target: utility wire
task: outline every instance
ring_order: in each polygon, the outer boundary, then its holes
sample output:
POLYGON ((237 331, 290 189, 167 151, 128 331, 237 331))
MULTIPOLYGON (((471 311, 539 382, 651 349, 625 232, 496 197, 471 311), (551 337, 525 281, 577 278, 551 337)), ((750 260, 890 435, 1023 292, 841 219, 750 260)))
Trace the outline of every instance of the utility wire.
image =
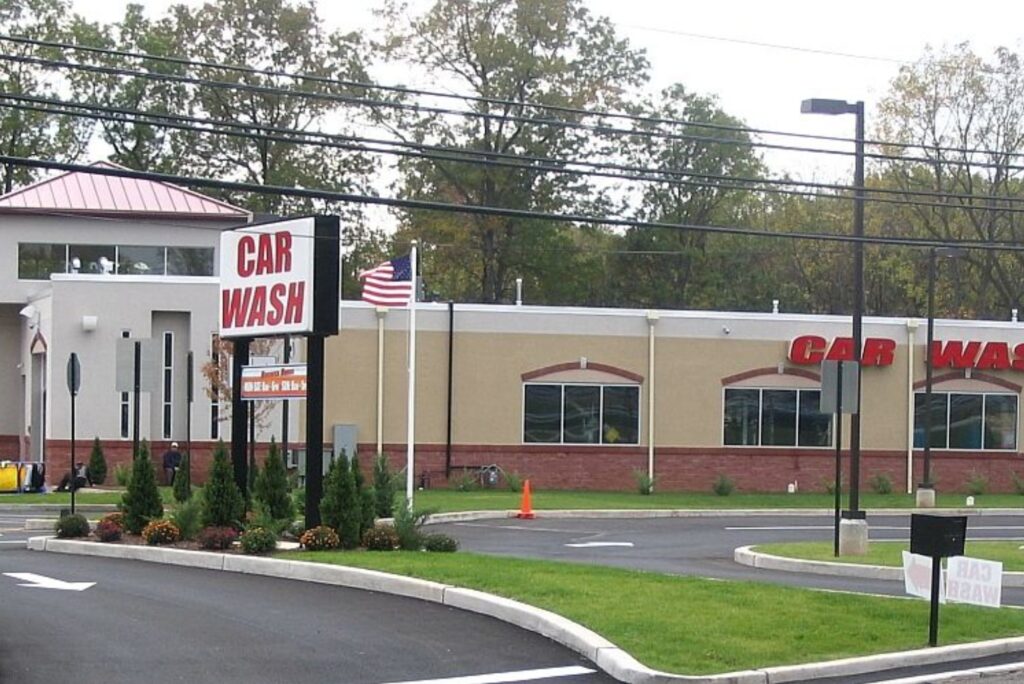
MULTIPOLYGON (((333 148, 362 153, 372 153, 531 171, 663 184, 701 189, 707 188, 744 191, 835 200, 853 200, 852 196, 807 190, 788 190, 763 185, 793 185, 845 190, 854 190, 852 186, 773 179, 746 178, 686 171, 666 170, 567 160, 553 160, 554 164, 511 161, 484 158, 470 159, 460 155, 467 151, 449 148, 453 154, 391 149, 331 140, 333 135, 317 132, 165 114, 55 100, 59 107, 45 107, 28 104, 5 105, 11 109, 33 111, 119 123, 150 126, 263 141, 333 148), (596 168, 621 168, 638 169, 641 173, 611 173, 603 171, 567 168, 565 165, 585 165, 596 168), (178 119, 243 130, 221 131, 176 123, 178 119), (109 111, 113 114, 61 110, 60 106, 89 110, 109 111), (282 130, 302 137, 271 135, 265 131, 282 130), (703 183, 678 178, 703 178, 725 182, 703 183), (308 136, 329 138, 325 140, 309 140, 308 136)), ((865 188, 870 193, 935 196, 943 198, 965 200, 969 203, 930 202, 882 197, 865 197, 869 201, 886 204, 972 211, 994 211, 1006 213, 1024 213, 1024 208, 1012 206, 990 206, 993 202, 1023 202, 1024 198, 984 196, 923 191, 865 188), (980 206, 970 203, 976 200, 990 205, 980 206)), ((0 94, 0 100, 37 101, 46 99, 0 94)), ((477 152, 482 157, 498 156, 516 159, 516 155, 477 152)), ((356 136, 344 136, 348 140, 367 140, 356 136)), ((432 147, 405 143, 422 150, 432 147)), ((387 145, 398 144, 387 140, 378 142, 387 145)), ((526 160, 543 158, 518 157, 526 160)))
POLYGON ((0 154, 0 164, 119 177, 239 192, 322 200, 336 202, 378 205, 410 210, 422 210, 471 215, 481 215, 520 219, 645 229, 665 229, 737 236, 877 245, 885 245, 921 248, 955 247, 990 252, 1007 252, 1024 253, 1024 244, 997 241, 947 240, 882 236, 860 236, 814 233, 766 231, 734 226, 716 226, 647 221, 585 214, 555 213, 481 205, 465 205, 436 201, 373 196, 315 189, 263 185, 241 182, 188 177, 172 174, 107 168, 0 154))
MULTIPOLYGON (((565 106, 454 93, 418 88, 378 84, 267 69, 259 69, 236 65, 83 45, 0 34, 0 40, 14 43, 169 63, 188 67, 195 66, 255 75, 287 78, 356 89, 376 90, 418 96, 425 96, 512 107, 541 109, 579 116, 619 119, 650 124, 694 127, 735 132, 837 142, 855 142, 854 138, 731 125, 616 112, 603 112, 565 106)), ((864 144, 871 146, 882 146, 952 152, 967 155, 981 154, 996 156, 1024 157, 1024 152, 1001 151, 983 148, 972 148, 865 139, 864 144)), ((680 32, 665 31, 714 40, 731 40, 725 38, 680 32)), ((804 49, 764 43, 763 46, 799 50, 804 49)), ((825 51, 824 54, 857 57, 853 55, 825 51)), ((529 121, 544 121, 535 119, 529 121)))

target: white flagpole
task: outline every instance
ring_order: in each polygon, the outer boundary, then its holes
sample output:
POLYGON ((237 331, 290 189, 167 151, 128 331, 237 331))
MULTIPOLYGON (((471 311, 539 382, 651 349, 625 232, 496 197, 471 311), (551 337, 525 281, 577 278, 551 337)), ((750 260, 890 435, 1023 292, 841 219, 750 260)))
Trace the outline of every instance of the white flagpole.
POLYGON ((408 370, 407 427, 407 463, 406 494, 408 509, 413 510, 414 474, 415 402, 416 328, 417 259, 417 241, 412 240, 410 259, 411 265, 411 288, 409 306, 409 347, 408 370))

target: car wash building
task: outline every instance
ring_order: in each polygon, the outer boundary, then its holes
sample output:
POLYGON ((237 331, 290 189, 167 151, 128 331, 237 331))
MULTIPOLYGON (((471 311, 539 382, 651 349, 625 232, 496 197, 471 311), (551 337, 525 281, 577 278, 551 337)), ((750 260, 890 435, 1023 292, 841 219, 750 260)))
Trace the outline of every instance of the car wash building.
MULTIPOLYGON (((6 400, 0 404, 0 460, 46 462, 51 485, 67 470, 70 441, 70 400, 64 372, 70 353, 77 353, 83 372, 77 402, 78 460, 87 461, 92 438, 100 437, 109 466, 130 462, 135 415, 133 398, 118 382, 118 347, 125 339, 146 341, 145 391, 140 396, 138 420, 141 438, 149 440, 154 460, 173 442, 192 439, 198 480, 202 478, 211 448, 222 435, 227 439, 226 406, 205 391, 209 383, 200 370, 211 356, 218 329, 218 254, 221 231, 252 221, 249 211, 171 184, 86 173, 63 173, 0 197, 0 390, 6 400), (194 402, 187 403, 187 353, 194 353, 194 402)), ((95 166, 111 169, 122 168, 103 162, 95 166)), ((265 440, 274 427, 260 433, 265 440)))
MULTIPOLYGON (((417 307, 416 479, 422 486, 443 486, 449 480, 491 465, 531 480, 534 487, 633 490, 636 472, 653 474, 658 490, 708 491, 719 474, 732 479, 740 491, 825 490, 834 479, 834 418, 819 411, 822 359, 854 359, 850 318, 837 316, 516 306, 421 304, 417 307)), ((1016 322, 938 320, 935 325, 931 466, 939 491, 963 491, 969 478, 986 480, 991 491, 1007 491, 1024 471, 1020 450, 1020 396, 1024 374, 1024 334, 1016 322)), ((344 301, 341 334, 327 342, 326 424, 353 425, 361 454, 387 453, 397 469, 405 466, 408 311, 344 301)), ((913 486, 922 478, 926 328, 924 320, 867 317, 864 324, 862 391, 862 489, 878 474, 888 476, 896 492, 913 486)), ((846 450, 850 432, 847 415, 842 433, 846 450)))

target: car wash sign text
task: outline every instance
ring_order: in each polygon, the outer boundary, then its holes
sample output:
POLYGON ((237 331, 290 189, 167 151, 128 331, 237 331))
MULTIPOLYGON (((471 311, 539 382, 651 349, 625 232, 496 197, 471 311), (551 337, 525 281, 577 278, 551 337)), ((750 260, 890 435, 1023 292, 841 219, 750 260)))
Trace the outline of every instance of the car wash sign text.
POLYGON ((305 217, 263 224, 245 226, 222 233, 220 249, 220 334, 224 337, 252 337, 291 334, 333 334, 337 332, 338 255, 330 252, 329 245, 337 245, 337 219, 333 217, 305 217), (332 229, 334 241, 327 239, 332 229))

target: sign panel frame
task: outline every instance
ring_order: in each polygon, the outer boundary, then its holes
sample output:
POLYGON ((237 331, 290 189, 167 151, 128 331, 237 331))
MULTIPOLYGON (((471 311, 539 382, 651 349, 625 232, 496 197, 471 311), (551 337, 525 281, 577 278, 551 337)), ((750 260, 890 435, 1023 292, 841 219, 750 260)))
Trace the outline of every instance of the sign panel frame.
POLYGON ((294 400, 303 400, 307 398, 308 373, 307 364, 293 364, 253 365, 242 367, 241 397, 243 401, 294 400))

